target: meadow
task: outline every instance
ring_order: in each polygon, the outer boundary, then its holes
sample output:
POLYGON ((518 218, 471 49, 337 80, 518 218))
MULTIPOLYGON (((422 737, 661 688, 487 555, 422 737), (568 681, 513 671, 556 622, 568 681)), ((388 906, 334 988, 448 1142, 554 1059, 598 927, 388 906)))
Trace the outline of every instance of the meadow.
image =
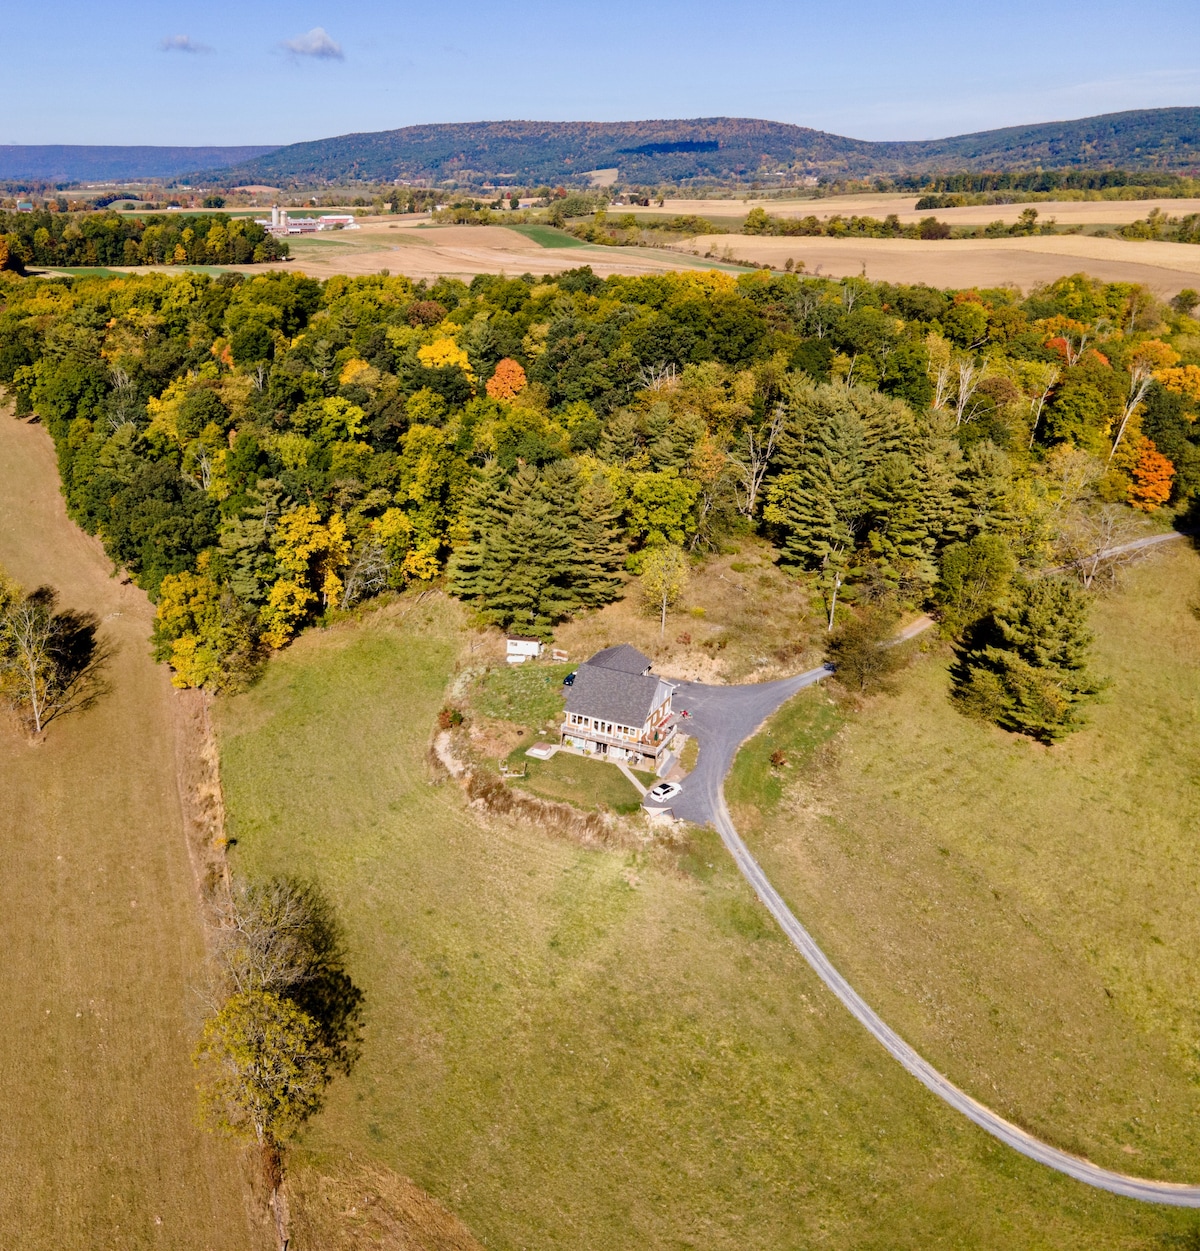
POLYGON ((1122 1172, 1194 1183, 1200 1140, 1196 1111, 1200 1031, 1197 986, 1200 928, 1194 905, 1200 867, 1195 832, 1200 819, 1196 766, 1200 560, 1190 546, 1176 542, 1130 572, 1123 588, 1094 601, 1095 670, 1111 681, 1084 730, 1050 749, 958 715, 947 701, 947 648, 922 657, 899 680, 899 690, 849 714, 815 691, 795 700, 742 755, 727 791, 735 819, 771 877, 841 971, 887 1022, 962 1088, 1046 1140, 1122 1172), (771 768, 767 757, 776 748, 789 757, 785 768, 771 768))
POLYGON ((350 1079, 340 1079, 292 1160, 299 1184, 352 1158, 408 1176, 457 1214, 488 1248, 889 1248, 993 1246, 1156 1249, 1183 1246, 1199 1229, 1195 1216, 1100 1195, 1022 1160, 940 1105, 887 1059, 825 992, 759 908, 711 834, 698 831, 677 855, 589 851, 531 828, 481 818, 455 786, 429 772, 428 743, 469 637, 453 603, 429 595, 305 637, 274 660, 259 687, 222 703, 218 724, 236 867, 245 873, 299 872, 320 881, 348 926, 352 974, 367 996, 365 1054, 350 1079))

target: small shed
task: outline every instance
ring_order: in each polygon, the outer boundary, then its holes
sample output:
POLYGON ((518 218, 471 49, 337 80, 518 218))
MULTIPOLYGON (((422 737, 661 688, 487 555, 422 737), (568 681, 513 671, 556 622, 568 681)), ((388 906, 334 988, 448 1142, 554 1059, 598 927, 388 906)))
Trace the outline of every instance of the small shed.
POLYGON ((521 664, 530 659, 536 659, 544 653, 544 644, 540 639, 530 636, 509 635, 506 640, 506 659, 509 664, 521 664))

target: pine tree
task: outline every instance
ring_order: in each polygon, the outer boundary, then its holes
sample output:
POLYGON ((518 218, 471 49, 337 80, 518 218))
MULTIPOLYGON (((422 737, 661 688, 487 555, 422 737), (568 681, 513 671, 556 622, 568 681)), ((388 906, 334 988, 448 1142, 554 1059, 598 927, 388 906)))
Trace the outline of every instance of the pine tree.
POLYGON ((460 522, 465 535, 450 564, 450 588, 457 595, 475 602, 484 620, 545 637, 552 626, 580 609, 610 601, 622 583, 618 573, 624 552, 611 492, 602 477, 583 482, 575 465, 562 460, 540 470, 525 466, 509 478, 497 463, 490 463, 473 485, 460 522))
POLYGON ((490 588, 493 537, 504 531, 508 521, 507 473, 495 459, 489 460, 469 488, 456 524, 460 539, 448 565, 448 585, 452 593, 463 599, 477 601, 485 598, 490 588))
POLYGON ((894 585, 915 582, 928 587, 937 579, 934 561, 934 540, 926 520, 921 480, 911 460, 904 453, 894 452, 884 457, 867 483, 865 497, 871 517, 868 544, 884 578, 894 585))
POLYGON ((620 574, 626 555, 626 546, 620 522, 620 515, 609 483, 602 475, 596 474, 580 481, 578 496, 578 525, 576 543, 576 565, 573 578, 580 604, 586 607, 595 607, 609 602, 616 597, 623 584, 620 574))
POLYGON ((831 629, 838 595, 849 570, 857 540, 867 515, 861 421, 853 411, 843 407, 830 413, 830 419, 810 432, 796 470, 784 475, 769 489, 765 518, 782 529, 784 561, 809 569, 820 569, 829 604, 829 620, 831 629))
POLYGON ((992 720, 1002 727, 1050 743, 1083 725, 1082 705, 1102 691, 1104 684, 1086 673, 1087 652, 1093 638, 1086 627, 1087 602, 1082 592, 1069 582, 1046 578, 1015 584, 1009 604, 996 610, 966 634, 954 671, 952 698, 964 712, 992 720))

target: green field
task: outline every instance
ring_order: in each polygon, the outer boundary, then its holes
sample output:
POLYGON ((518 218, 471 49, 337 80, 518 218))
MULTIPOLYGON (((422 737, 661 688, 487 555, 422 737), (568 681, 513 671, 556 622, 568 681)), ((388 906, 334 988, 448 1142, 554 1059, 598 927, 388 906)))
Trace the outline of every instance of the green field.
POLYGON ((555 227, 542 224, 513 224, 502 223, 505 228, 522 235, 544 248, 574 248, 592 246, 555 227))
POLYGON ((1200 876, 1200 771, 1197 767, 1200 624, 1189 607, 1200 593, 1200 558, 1177 543, 1131 573, 1123 591, 1094 601, 1095 669, 1112 680, 1105 700, 1091 711, 1091 726, 1051 749, 958 716, 947 700, 946 654, 923 658, 902 678, 899 696, 875 700, 862 714, 843 719, 816 690, 795 701, 742 756, 728 793, 737 821, 772 878, 836 964, 882 1016, 957 1084, 1047 1140, 1118 1170, 1173 1180, 1200 1181, 1200 994, 1200 916, 1194 904, 1200 876), (766 764, 771 748, 782 746, 795 762, 780 772, 766 764))
POLYGON ((262 684, 219 709, 224 775, 238 867, 251 873, 286 869, 316 877, 334 898, 349 929, 352 975, 366 992, 367 1036, 363 1060, 311 1128, 297 1163, 376 1160, 416 1180, 460 1215, 489 1248, 695 1248, 699 1251, 800 1251, 809 1248, 1167 1248, 1188 1246, 1197 1218, 1095 1193, 1021 1159, 945 1108, 894 1065, 827 994, 759 908, 710 835, 700 835, 678 859, 584 850, 535 830, 477 818, 454 783, 433 784, 426 763, 431 732, 464 635, 452 605, 428 598, 403 616, 408 600, 354 625, 308 634, 272 663, 262 684))

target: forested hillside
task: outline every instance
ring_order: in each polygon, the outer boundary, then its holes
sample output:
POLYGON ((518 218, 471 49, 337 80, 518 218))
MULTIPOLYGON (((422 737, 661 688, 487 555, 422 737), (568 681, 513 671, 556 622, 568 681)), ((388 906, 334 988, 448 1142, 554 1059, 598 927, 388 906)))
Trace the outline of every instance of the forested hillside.
POLYGON ((1072 168, 1182 171, 1200 164, 1200 107, 1143 110, 997 130, 936 140, 905 142, 867 142, 795 125, 754 119, 724 118, 610 123, 510 121, 426 125, 347 135, 289 145, 233 167, 220 175, 225 182, 266 182, 274 185, 390 181, 394 179, 534 184, 568 182, 594 170, 616 168, 624 183, 746 180, 783 171, 835 178, 922 174, 952 170, 986 171, 1072 168))
POLYGON ((650 547, 673 545, 700 559, 739 534, 759 530, 775 542, 783 565, 832 600, 932 605, 974 619, 958 592, 985 566, 1033 570, 1103 546, 1115 514, 1189 507, 1200 487, 1200 330, 1193 291, 1164 307, 1141 288, 1072 276, 1022 299, 1010 290, 957 292, 793 275, 698 273, 600 279, 585 268, 545 279, 492 276, 415 285, 403 277, 334 278, 322 284, 298 274, 138 276, 51 281, 1 276, 0 371, 22 414, 37 414, 55 439, 69 510, 159 602, 158 647, 181 683, 218 686, 243 681, 265 650, 282 647, 305 625, 389 588, 442 578, 493 622, 544 635, 567 616, 617 596, 650 547))

